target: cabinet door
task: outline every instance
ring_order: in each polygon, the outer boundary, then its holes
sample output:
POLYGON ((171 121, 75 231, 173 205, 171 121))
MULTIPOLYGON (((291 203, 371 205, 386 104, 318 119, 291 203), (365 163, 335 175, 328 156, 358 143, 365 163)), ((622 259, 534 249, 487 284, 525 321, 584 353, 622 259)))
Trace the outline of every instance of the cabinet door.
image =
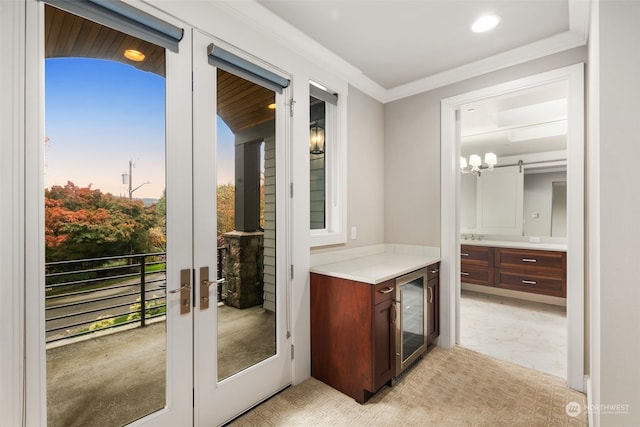
POLYGON ((428 281, 427 286, 427 345, 431 345, 439 335, 439 277, 434 277, 428 281))
POLYGON ((395 306, 392 299, 389 299, 374 306, 373 313, 373 353, 374 359, 373 363, 374 375, 374 384, 373 391, 376 391, 392 378, 395 371, 395 321, 396 317, 395 306))

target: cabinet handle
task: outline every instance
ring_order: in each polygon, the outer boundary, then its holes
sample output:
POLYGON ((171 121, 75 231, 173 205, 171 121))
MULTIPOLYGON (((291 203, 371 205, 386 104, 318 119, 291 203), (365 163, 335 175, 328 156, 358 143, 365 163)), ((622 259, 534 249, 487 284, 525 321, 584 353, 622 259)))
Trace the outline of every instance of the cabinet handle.
POLYGON ((429 304, 433 303, 433 288, 431 287, 428 288, 429 292, 429 296, 428 301, 429 304))
POLYGON ((433 270, 428 271, 432 274, 435 274, 439 272, 439 270, 437 269, 433 270))
POLYGON ((469 254, 467 253, 462 253, 459 255, 464 256, 469 256, 469 254))
POLYGON ((522 280, 522 283, 526 285, 536 285, 537 283, 536 281, 524 280, 522 280))
POLYGON ((460 274, 463 276, 469 276, 469 273, 467 272, 461 272, 460 274))
POLYGON ((381 290, 379 290, 379 293, 383 294, 387 294, 393 292, 393 287, 388 287, 388 288, 381 290))
POLYGON ((526 258, 522 258, 522 262, 536 263, 537 261, 536 259, 526 258))
POLYGON ((391 309, 391 314, 390 312, 391 319, 391 323, 394 324, 395 324, 397 314, 396 311, 396 305, 394 304, 392 304, 391 309))

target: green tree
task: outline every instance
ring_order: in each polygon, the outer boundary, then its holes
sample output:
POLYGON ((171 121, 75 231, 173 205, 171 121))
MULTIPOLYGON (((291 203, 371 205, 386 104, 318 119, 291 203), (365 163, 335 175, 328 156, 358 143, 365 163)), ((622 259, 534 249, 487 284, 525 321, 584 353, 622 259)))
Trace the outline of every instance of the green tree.
POLYGON ((150 231, 159 225, 161 217, 158 213, 157 206, 144 207, 142 201, 119 198, 90 187, 79 187, 69 181, 65 186, 53 186, 45 191, 45 240, 47 261, 52 261, 120 255, 160 250, 157 238, 152 238, 150 231))

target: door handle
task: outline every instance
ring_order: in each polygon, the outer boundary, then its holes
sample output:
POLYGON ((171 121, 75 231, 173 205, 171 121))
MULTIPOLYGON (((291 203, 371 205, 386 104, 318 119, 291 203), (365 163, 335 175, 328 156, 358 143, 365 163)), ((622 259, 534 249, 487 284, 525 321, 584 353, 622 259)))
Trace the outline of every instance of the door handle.
POLYGON ((180 293, 180 314, 187 314, 190 312, 191 298, 191 280, 190 276, 191 270, 189 269, 184 269, 180 271, 180 281, 181 285, 178 289, 170 290, 169 293, 172 294, 180 293))
POLYGON ((213 284, 221 284, 225 282, 225 278, 222 278, 212 281, 209 280, 209 266, 205 267, 200 267, 200 310, 205 310, 209 308, 209 286, 213 284))

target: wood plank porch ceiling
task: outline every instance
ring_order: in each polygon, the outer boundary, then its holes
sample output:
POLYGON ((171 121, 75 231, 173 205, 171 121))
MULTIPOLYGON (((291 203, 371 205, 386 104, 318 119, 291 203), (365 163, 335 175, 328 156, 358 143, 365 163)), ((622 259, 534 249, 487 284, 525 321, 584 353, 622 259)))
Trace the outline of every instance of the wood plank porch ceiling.
MULTIPOLYGON (((45 9, 45 58, 77 57, 102 59, 115 61, 130 65, 136 68, 165 77, 165 49, 156 45, 53 7, 46 4, 45 9), (145 59, 141 62, 131 61, 123 56, 126 49, 135 49, 145 54, 145 59)), ((267 108, 269 104, 275 103, 275 96, 274 92, 218 68, 217 102, 218 114, 234 133, 275 119, 275 111, 267 108)))

